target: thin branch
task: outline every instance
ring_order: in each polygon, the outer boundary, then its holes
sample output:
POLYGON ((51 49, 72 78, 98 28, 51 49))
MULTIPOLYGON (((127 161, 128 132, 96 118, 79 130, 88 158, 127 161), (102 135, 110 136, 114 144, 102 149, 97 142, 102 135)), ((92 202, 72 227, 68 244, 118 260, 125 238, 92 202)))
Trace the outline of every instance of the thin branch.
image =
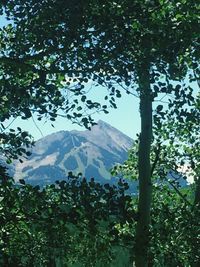
POLYGON ((157 164, 159 160, 160 153, 161 149, 161 143, 158 143, 158 146, 156 151, 155 152, 155 159, 152 165, 151 172, 151 176, 152 176, 157 164))
POLYGON ((174 184, 172 184, 174 183, 169 180, 167 180, 168 182, 173 188, 182 199, 190 206, 192 206, 192 205, 187 199, 184 194, 181 193, 178 189, 174 184))
POLYGON ((32 120, 34 124, 40 133, 43 138, 44 136, 41 130, 37 124, 32 114, 32 120))
POLYGON ((15 117, 6 127, 3 128, 5 129, 1 129, 2 132, 6 132, 4 131, 7 130, 9 127, 10 129, 10 127, 14 122, 16 119, 15 117))
POLYGON ((159 100, 154 100, 154 102, 157 102, 165 104, 169 104, 171 102, 159 100))

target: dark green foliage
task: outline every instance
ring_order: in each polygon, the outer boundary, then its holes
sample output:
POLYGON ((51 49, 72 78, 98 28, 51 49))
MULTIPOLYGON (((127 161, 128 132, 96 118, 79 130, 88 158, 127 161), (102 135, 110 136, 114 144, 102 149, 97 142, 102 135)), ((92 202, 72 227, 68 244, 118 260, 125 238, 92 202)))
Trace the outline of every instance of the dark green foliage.
POLYGON ((14 185, 5 174, 3 167, 1 173, 0 198, 0 218, 1 222, 0 231, 0 258, 1 266, 6 266, 6 262, 11 266, 39 266, 43 267, 51 265, 55 266, 57 259, 65 266, 72 266, 74 262, 79 262, 80 266, 101 266, 110 262, 118 255, 113 252, 121 246, 125 246, 124 242, 118 235, 117 224, 132 223, 133 219, 134 211, 131 204, 131 196, 124 195, 127 187, 126 183, 119 181, 119 187, 108 185, 101 185, 92 179, 87 182, 85 178, 76 177, 70 172, 67 181, 61 181, 41 189, 37 186, 26 185, 23 179, 18 186, 14 185))
MULTIPOLYGON (((134 250, 135 242, 135 227, 138 216, 136 212, 137 200, 126 194, 129 185, 120 179, 117 186, 101 185, 92 179, 88 181, 84 178, 74 176, 70 172, 67 181, 61 181, 41 189, 37 186, 26 185, 22 179, 17 187, 6 174, 6 169, 1 167, 0 204, 0 219, 1 223, 0 230, 0 261, 2 266, 37 266, 57 266, 58 262, 64 266, 81 266, 124 266, 131 263, 135 256, 134 250), (122 265, 117 265, 119 261, 122 265)), ((200 240, 199 207, 192 208, 192 186, 181 192, 187 197, 188 203, 175 191, 167 186, 161 184, 154 188, 151 226, 149 261, 150 266, 162 267, 167 266, 190 266, 199 260, 200 250, 200 240)))
MULTIPOLYGON (((0 58, 0 72, 1 92, 0 119, 3 123, 12 116, 24 119, 30 118, 33 112, 37 112, 39 121, 44 116, 54 121, 61 110, 67 118, 88 128, 95 123, 88 113, 94 110, 107 112, 107 106, 86 98, 85 85, 89 80, 95 85, 101 85, 108 88, 108 93, 105 99, 110 107, 116 108, 115 97, 122 96, 116 85, 121 85, 128 93, 132 92, 140 97, 141 132, 139 146, 139 163, 135 173, 139 172, 139 210, 136 247, 136 266, 148 266, 149 251, 153 255, 151 260, 152 264, 156 262, 158 251, 152 251, 149 242, 149 228, 151 216, 151 178, 156 167, 156 163, 161 161, 157 158, 159 149, 154 152, 151 145, 152 141, 152 103, 161 94, 171 94, 173 99, 169 105, 175 118, 168 125, 167 131, 163 131, 161 137, 169 142, 171 147, 162 149, 162 159, 166 160, 169 152, 181 159, 176 151, 172 150, 176 145, 170 133, 173 128, 173 122, 179 129, 178 134, 190 137, 179 122, 184 124, 190 116, 195 117, 192 110, 187 111, 183 105, 193 102, 192 90, 181 84, 172 84, 170 80, 179 81, 189 75, 189 81, 199 80, 199 3, 192 0, 158 1, 141 1, 137 0, 113 1, 104 0, 80 1, 72 1, 68 2, 61 0, 38 1, 10 0, 2 2, 1 11, 5 10, 6 16, 14 21, 14 27, 10 24, 0 32, 1 53, 0 58), (155 160, 151 169, 150 162, 150 154, 155 160)), ((189 258, 181 256, 176 246, 179 237, 174 230, 169 238, 173 238, 173 244, 170 240, 165 247, 162 256, 163 264, 167 266, 180 266, 190 264, 189 258)), ((186 146, 180 147, 193 167, 194 166, 197 189, 200 188, 199 181, 198 149, 194 149, 195 160, 192 160, 193 148, 186 146)), ((154 121, 158 131, 166 125, 161 121, 165 119, 164 105, 159 104, 155 112, 154 121)), ((52 258, 58 245, 44 238, 51 251, 48 258, 50 262, 49 266, 53 265, 52 258)), ((184 249, 189 247, 189 255, 197 265, 192 246, 188 244, 189 237, 184 244, 184 249)), ((195 234, 195 248, 198 248, 198 234, 194 221, 190 232, 195 234)), ((54 240, 55 232, 51 219, 47 223, 51 229, 51 240, 54 240)), ((72 210, 72 218, 81 218, 81 210, 72 210)), ((83 180, 80 187, 88 191, 87 182, 83 180)), ((52 207, 42 214, 46 219, 52 211, 52 207)), ((184 221, 183 217, 175 208, 174 213, 184 221)), ((176 218, 169 211, 167 207, 167 213, 170 219, 176 218)), ((199 202, 199 189, 196 200, 195 204, 199 202)), ((160 133, 153 137, 159 141, 160 133)), ((179 234, 184 235, 176 224, 179 234)), ((11 231, 7 228, 4 235, 11 231)), ((89 230, 94 234, 95 228, 89 230)), ((169 228, 165 225, 169 232, 173 225, 169 228)), ((169 219, 161 214, 166 221, 169 219)), ((1 138, 6 141, 7 136, 1 138)), ((90 265, 90 256, 88 260, 90 265)))
MULTIPOLYGON (((152 217, 150 249, 151 250, 149 262, 154 266, 158 267, 167 266, 195 266, 192 264, 199 262, 200 248, 200 223, 198 219, 200 215, 198 206, 191 210, 191 204, 189 204, 173 190, 166 186, 161 186, 156 188, 153 198, 152 217)), ((185 192, 181 191, 188 199, 192 188, 188 188, 185 192)))
POLYGON ((4 155, 7 159, 8 164, 13 159, 18 159, 18 158, 23 156, 25 157, 30 155, 29 149, 34 143, 33 139, 32 139, 30 134, 26 131, 22 131, 22 129, 18 127, 17 130, 11 129, 10 128, 9 132, 3 132, 7 129, 4 129, 3 124, 1 124, 0 129, 2 126, 2 129, 0 135, 0 153, 4 155))

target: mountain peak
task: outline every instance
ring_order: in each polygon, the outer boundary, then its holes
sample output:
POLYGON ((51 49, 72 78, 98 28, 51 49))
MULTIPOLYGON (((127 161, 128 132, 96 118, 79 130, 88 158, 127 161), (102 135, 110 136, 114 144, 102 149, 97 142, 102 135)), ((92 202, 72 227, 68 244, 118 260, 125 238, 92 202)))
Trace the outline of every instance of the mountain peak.
POLYGON ((47 136, 37 141, 33 150, 33 152, 29 159, 20 164, 21 163, 16 164, 15 179, 23 178, 31 183, 47 184, 59 179, 64 179, 70 170, 76 174, 80 172, 88 178, 94 177, 101 181, 111 178, 109 171, 116 163, 121 163, 127 159, 127 153, 132 145, 132 139, 102 120, 99 120, 97 125, 94 125, 91 130, 79 131, 61 131, 47 136))
POLYGON ((111 125, 106 122, 102 120, 98 120, 97 125, 101 126, 102 127, 113 127, 111 125))
POLYGON ((106 122, 99 120, 98 123, 91 128, 91 131, 85 131, 85 133, 88 137, 89 138, 99 144, 100 146, 108 148, 107 147, 111 144, 115 143, 116 146, 120 146, 122 148, 126 150, 130 149, 130 147, 132 144, 133 140, 129 137, 117 129, 106 122))

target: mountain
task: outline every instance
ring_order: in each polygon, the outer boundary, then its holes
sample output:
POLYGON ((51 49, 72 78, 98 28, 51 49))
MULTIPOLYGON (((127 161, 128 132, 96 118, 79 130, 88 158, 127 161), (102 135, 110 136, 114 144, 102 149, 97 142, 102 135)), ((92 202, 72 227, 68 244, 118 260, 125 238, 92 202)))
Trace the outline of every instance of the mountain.
POLYGON ((117 163, 121 163, 127 159, 127 151, 131 148, 133 141, 132 139, 107 123, 100 120, 97 125, 93 126, 91 130, 79 131, 61 131, 47 136, 37 141, 32 150, 32 155, 22 163, 16 163, 15 168, 15 173, 14 177, 16 181, 21 178, 25 179, 27 183, 43 185, 54 182, 58 180, 66 179, 68 172, 72 171, 75 174, 82 173, 82 175, 89 179, 93 177, 100 182, 112 182, 114 181, 109 172, 110 168, 117 163))

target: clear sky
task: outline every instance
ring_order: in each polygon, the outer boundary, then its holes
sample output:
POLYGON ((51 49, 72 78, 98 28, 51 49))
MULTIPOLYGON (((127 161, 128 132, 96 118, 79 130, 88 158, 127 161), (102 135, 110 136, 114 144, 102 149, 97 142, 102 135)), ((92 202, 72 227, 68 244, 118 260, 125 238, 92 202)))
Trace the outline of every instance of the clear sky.
MULTIPOLYGON (((94 114, 93 117, 95 121, 102 120, 108 123, 121 131, 127 135, 134 139, 136 135, 140 130, 139 104, 138 99, 134 96, 123 93, 121 98, 116 100, 118 108, 113 110, 113 108, 109 110, 109 114, 105 114, 102 112, 94 114)), ((85 130, 85 128, 80 126, 76 124, 72 124, 72 122, 65 118, 60 117, 59 116, 55 122, 53 122, 54 127, 51 126, 52 122, 50 121, 38 121, 36 116, 27 120, 16 119, 10 126, 12 128, 20 127, 24 130, 26 130, 30 132, 36 140, 51 133, 56 132, 62 130, 85 130)), ((99 93, 97 89, 96 92, 96 97, 99 98, 99 93)), ((100 88, 95 88, 96 89, 100 88)))
MULTIPOLYGON (((138 99, 130 94, 128 95, 122 92, 122 98, 116 100, 118 108, 109 110, 109 114, 104 114, 103 112, 95 114, 93 117, 95 121, 102 120, 108 123, 121 131, 132 138, 135 138, 136 134, 140 129, 139 104, 138 99)), ((58 118, 54 124, 53 128, 50 121, 40 121, 42 122, 37 121, 36 116, 35 117, 25 121, 24 120, 16 119, 9 127, 14 128, 18 126, 25 130, 29 131, 36 140, 53 132, 64 130, 71 130, 75 129, 80 130, 85 130, 85 128, 72 123, 72 122, 65 118, 58 118)), ((95 92, 93 93, 93 97, 98 99, 102 97, 102 92, 101 88, 94 88, 95 92)), ((8 23, 3 15, 0 18, 0 27, 2 27, 8 23)), ((6 124, 8 125, 11 121, 6 124)))

